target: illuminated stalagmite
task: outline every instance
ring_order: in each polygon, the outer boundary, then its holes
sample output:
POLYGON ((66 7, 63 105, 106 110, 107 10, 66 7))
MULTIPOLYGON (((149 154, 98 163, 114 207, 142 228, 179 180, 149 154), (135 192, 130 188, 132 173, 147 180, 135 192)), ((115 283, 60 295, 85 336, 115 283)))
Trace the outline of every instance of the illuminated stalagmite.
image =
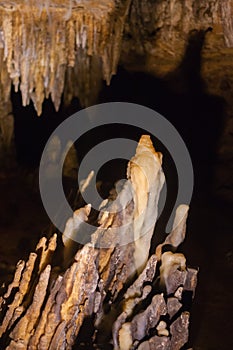
MULTIPOLYGON (((53 257, 56 252, 66 257, 66 250, 71 248, 67 242, 84 234, 82 225, 67 225, 63 235, 64 247, 57 246, 57 234, 53 235, 49 241, 44 237, 40 240, 35 253, 31 253, 27 262, 19 261, 13 281, 8 287, 0 301, 0 315, 2 322, 0 328, 0 349, 16 350, 20 349, 63 350, 96 348, 121 350, 140 349, 165 349, 179 350, 188 340, 189 318, 189 304, 194 296, 197 280, 197 270, 187 267, 184 255, 175 251, 178 245, 184 241, 188 206, 184 205, 178 207, 172 231, 163 244, 159 246, 154 254, 149 255, 153 230, 157 219, 158 200, 164 180, 162 168, 162 156, 154 150, 150 137, 144 135, 140 141, 135 155, 128 164, 127 181, 118 196, 117 201, 108 200, 102 208, 102 213, 98 220, 99 224, 87 243, 74 252, 72 258, 65 269, 62 266, 61 259, 57 260, 53 257), (163 251, 162 246, 166 246, 173 251, 163 251), (184 302, 189 294, 189 303, 184 302), (76 232, 74 237, 73 228, 76 232)), ((90 205, 76 212, 78 216, 83 211, 83 220, 90 220, 90 205)))

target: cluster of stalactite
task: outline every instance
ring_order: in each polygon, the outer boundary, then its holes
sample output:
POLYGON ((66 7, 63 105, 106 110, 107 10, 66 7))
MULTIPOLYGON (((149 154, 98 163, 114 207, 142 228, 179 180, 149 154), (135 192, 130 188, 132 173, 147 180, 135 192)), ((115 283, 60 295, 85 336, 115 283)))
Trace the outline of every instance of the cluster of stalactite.
POLYGON ((112 76, 116 71, 120 53, 122 33, 127 12, 130 1, 116 1, 112 0, 106 1, 60 1, 56 0, 34 2, 29 0, 22 1, 0 2, 0 55, 1 69, 0 73, 1 81, 1 101, 8 101, 11 83, 12 82, 16 91, 20 90, 22 94, 22 105, 27 105, 31 99, 39 116, 41 112, 44 99, 50 96, 58 110, 64 89, 68 91, 66 96, 78 96, 82 105, 88 105, 95 99, 100 80, 104 79, 109 83, 112 76))
MULTIPOLYGON (((189 310, 197 283, 197 270, 187 267, 185 256, 176 250, 185 237, 188 205, 180 205, 177 209, 172 231, 163 243, 159 244, 153 254, 149 254, 154 227, 158 216, 158 200, 164 180, 161 154, 156 152, 148 136, 142 136, 135 155, 128 164, 127 180, 115 201, 112 197, 102 203, 98 223, 89 241, 84 246, 76 245, 85 234, 85 222, 91 222, 91 206, 87 205, 76 210, 71 218, 67 222, 63 235, 63 246, 57 244, 57 234, 53 235, 48 241, 44 236, 40 241, 35 252, 31 253, 27 262, 22 261, 18 263, 12 283, 6 289, 0 300, 1 317, 0 336, 0 349, 39 349, 49 350, 62 349, 66 350, 88 348, 124 350, 137 349, 143 350, 148 349, 179 350, 187 343, 189 331, 189 310)), ((89 186, 88 178, 82 190, 89 186)))
MULTIPOLYGON (((187 35, 192 30, 205 30, 211 27, 215 27, 224 34, 226 46, 232 47, 232 7, 231 2, 224 0, 184 1, 178 0, 160 1, 146 0, 125 0, 79 1, 41 0, 37 2, 29 0, 19 0, 21 1, 1 2, 0 7, 0 93, 1 106, 9 99, 11 81, 16 91, 20 89, 22 96, 22 105, 27 105, 32 100, 39 116, 41 114, 43 100, 50 95, 57 110, 59 107, 63 91, 68 102, 73 96, 78 96, 81 103, 85 106, 95 102, 102 78, 109 83, 112 76, 116 71, 121 51, 122 34, 125 28, 127 33, 133 38, 129 47, 135 46, 136 50, 143 52, 156 50, 155 56, 166 59, 167 55, 182 57, 187 41, 187 35), (126 16, 130 7, 129 16, 126 16)), ((130 43, 126 40, 126 46, 130 43)))

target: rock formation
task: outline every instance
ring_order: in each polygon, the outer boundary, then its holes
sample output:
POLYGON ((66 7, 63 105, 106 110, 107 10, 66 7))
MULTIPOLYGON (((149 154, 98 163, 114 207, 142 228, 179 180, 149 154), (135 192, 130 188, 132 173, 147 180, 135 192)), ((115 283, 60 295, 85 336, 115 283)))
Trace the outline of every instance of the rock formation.
POLYGON ((74 1, 70 0, 62 1, 43 1, 35 2, 30 0, 9 2, 0 4, 1 48, 0 52, 1 68, 1 83, 4 87, 1 96, 2 101, 9 101, 10 80, 16 91, 20 89, 22 96, 22 105, 27 105, 31 98, 39 116, 41 112, 43 100, 50 95, 57 110, 59 108, 61 97, 65 86, 68 96, 77 95, 83 105, 87 105, 94 101, 100 78, 110 82, 111 75, 115 73, 120 53, 121 41, 125 19, 130 1, 74 1))
MULTIPOLYGON (((116 200, 110 199, 102 209, 95 232, 91 236, 89 242, 76 250, 68 263, 54 257, 56 253, 67 257, 67 238, 78 241, 78 237, 83 235, 83 227, 79 224, 74 236, 74 226, 68 224, 63 235, 64 246, 57 245, 57 237, 55 233, 48 241, 44 236, 38 244, 35 253, 31 253, 27 262, 21 260, 17 265, 14 277, 0 300, 1 319, 0 334, 0 349, 41 349, 48 350, 62 349, 66 350, 97 347, 103 349, 113 348, 117 350, 144 349, 179 349, 187 343, 189 324, 189 306, 194 296, 197 280, 197 270, 187 267, 185 257, 175 250, 185 237, 185 230, 188 206, 183 205, 177 209, 173 230, 164 243, 149 257, 151 238, 157 218, 158 197, 164 180, 161 165, 161 155, 155 151, 148 136, 142 136, 135 155, 128 164, 128 180, 116 200), (164 251, 165 246, 173 251, 164 251), (145 176, 147 181, 142 180, 145 176)), ((90 220, 90 206, 78 210, 85 211, 84 222, 90 220)))

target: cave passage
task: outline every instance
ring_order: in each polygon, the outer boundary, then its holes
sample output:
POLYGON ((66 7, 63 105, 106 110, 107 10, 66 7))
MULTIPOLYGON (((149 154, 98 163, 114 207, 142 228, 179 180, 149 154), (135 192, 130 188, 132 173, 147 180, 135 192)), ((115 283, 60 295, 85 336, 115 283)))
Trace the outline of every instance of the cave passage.
MULTIPOLYGON (((225 204, 215 202, 214 196, 211 192, 211 183, 216 161, 216 152, 220 135, 221 135, 225 116, 225 103, 222 98, 207 93, 204 82, 201 77, 201 54, 206 32, 195 31, 190 34, 190 38, 185 55, 179 67, 162 79, 145 73, 128 71, 119 65, 117 75, 113 77, 110 86, 103 86, 97 103, 111 102, 113 101, 137 103, 151 108, 160 113, 172 123, 185 141, 193 162, 195 177, 195 186, 193 200, 191 204, 188 239, 182 248, 187 254, 192 264, 200 267, 200 279, 192 317, 191 344, 198 342, 203 344, 207 333, 210 337, 212 323, 207 325, 209 317, 217 309, 220 313, 220 318, 224 318, 220 308, 225 309, 224 298, 211 307, 211 301, 206 300, 211 293, 210 288, 223 295, 230 284, 222 275, 220 279, 225 287, 220 286, 213 275, 220 274, 220 268, 224 263, 217 264, 216 254, 226 252, 229 239, 229 210, 225 204), (218 234, 220 228, 216 221, 217 214, 225 223, 221 234, 226 238, 223 244, 218 234)), ((58 112, 55 111, 50 99, 44 102, 42 115, 37 117, 33 105, 22 107, 20 94, 12 91, 12 99, 15 122, 15 143, 18 164, 24 168, 37 169, 44 146, 52 131, 65 119, 81 109, 79 101, 74 99, 69 107, 61 106, 58 112)), ((137 142, 143 131, 134 127, 128 127, 120 125, 100 127, 82 136, 76 143, 77 154, 79 162, 92 147, 102 141, 116 137, 132 138, 137 142)), ((172 205, 177 187, 177 180, 175 168, 170 156, 163 144, 153 138, 154 146, 164 154, 164 169, 169 184, 176 189, 170 189, 170 204, 158 223, 156 231, 161 232, 172 205)), ((98 174, 98 179, 110 182, 109 187, 125 173, 126 160, 118 160, 105 165, 98 174)), ((26 237, 26 241, 21 239, 20 243, 28 253, 31 249, 30 238, 26 237)), ((8 211, 19 207, 17 197, 9 206, 8 211)), ((23 213, 19 213, 17 217, 19 225, 23 213)), ((32 230, 32 224, 28 223, 27 232, 32 230)), ((27 205, 27 216, 30 216, 30 209, 27 205)), ((155 244, 162 238, 157 236, 155 244)), ((33 229, 37 230, 36 220, 33 229)), ((218 345, 221 341, 219 335, 218 345)), ((13 233, 17 236, 17 230, 13 233)), ((11 223, 7 222, 8 228, 11 223)))

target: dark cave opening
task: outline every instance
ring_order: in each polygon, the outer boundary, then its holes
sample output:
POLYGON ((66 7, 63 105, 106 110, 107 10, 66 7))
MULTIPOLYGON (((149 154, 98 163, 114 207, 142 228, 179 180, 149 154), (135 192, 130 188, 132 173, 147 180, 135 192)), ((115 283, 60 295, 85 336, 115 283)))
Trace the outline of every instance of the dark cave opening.
MULTIPOLYGON (((173 124, 183 139, 190 153, 194 167, 194 171, 198 172, 199 167, 204 166, 209 169, 209 176, 211 176, 212 168, 215 161, 218 142, 222 132, 225 118, 225 103, 222 97, 207 94, 205 84, 201 77, 201 53, 205 35, 204 31, 195 31, 190 34, 190 38, 184 58, 178 68, 162 79, 143 72, 130 72, 119 66, 117 75, 113 77, 110 86, 104 86, 99 96, 97 103, 114 102, 128 102, 142 105, 150 108, 158 112, 173 124)), ((13 111, 15 119, 15 142, 18 162, 27 165, 38 166, 44 146, 53 130, 66 118, 81 109, 78 99, 74 98, 68 108, 62 103, 57 113, 50 99, 44 101, 42 115, 38 118, 31 102, 28 107, 22 107, 20 93, 12 92, 13 111)), ((89 149, 99 142, 115 137, 128 137, 137 141, 142 131, 124 126, 107 126, 91 131, 77 140, 77 150, 80 161, 89 149)), ((159 143, 159 148, 164 146, 159 143)))

